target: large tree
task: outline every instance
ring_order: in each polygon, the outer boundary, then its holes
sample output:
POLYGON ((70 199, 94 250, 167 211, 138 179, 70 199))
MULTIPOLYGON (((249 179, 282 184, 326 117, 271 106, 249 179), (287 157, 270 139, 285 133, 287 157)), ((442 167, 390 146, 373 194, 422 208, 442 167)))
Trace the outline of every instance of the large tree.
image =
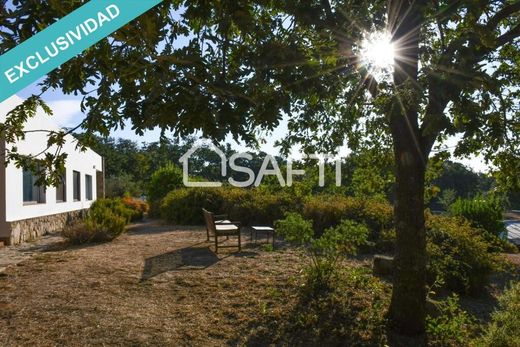
MULTIPOLYGON (((82 127, 106 135, 112 128, 129 119, 137 133, 158 126, 182 136, 198 131, 215 140, 222 140, 229 133, 242 141, 255 142, 258 129, 274 129, 286 115, 289 131, 282 148, 301 142, 307 151, 328 150, 346 142, 353 150, 362 143, 390 140, 395 159, 396 189, 395 218, 397 230, 396 268, 390 314, 394 327, 399 331, 411 334, 424 332, 426 288, 425 284, 426 262, 424 215, 424 189, 425 173, 433 147, 449 136, 458 135, 456 155, 479 153, 505 170, 518 168, 520 120, 518 108, 520 1, 510 0, 391 0, 387 1, 341 0, 166 0, 159 6, 48 75, 42 83, 42 89, 57 88, 66 93, 78 93, 84 96, 83 106, 88 115, 82 127), (388 31, 396 50, 394 69, 386 75, 376 74, 362 57, 364 39, 379 31, 388 31)), ((0 12, 0 53, 7 51, 80 5, 82 1, 26 0, 12 2, 11 10, 0 12)), ((12 112, 10 118, 24 117, 25 112, 12 112)))

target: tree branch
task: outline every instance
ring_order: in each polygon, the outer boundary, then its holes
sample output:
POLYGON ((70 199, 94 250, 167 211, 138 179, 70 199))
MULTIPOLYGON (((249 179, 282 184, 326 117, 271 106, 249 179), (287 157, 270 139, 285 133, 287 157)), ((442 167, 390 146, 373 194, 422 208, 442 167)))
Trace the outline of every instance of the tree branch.
POLYGON ((512 41, 520 36, 520 24, 519 24, 506 33, 497 38, 497 44, 496 48, 498 48, 512 41))
POLYGON ((328 21, 332 23, 335 23, 335 19, 333 14, 329 0, 321 0, 321 4, 325 12, 327 20, 328 21))
POLYGON ((520 11, 520 1, 519 1, 503 8, 494 15, 488 22, 486 26, 490 29, 494 29, 498 26, 500 22, 508 17, 514 13, 520 11))

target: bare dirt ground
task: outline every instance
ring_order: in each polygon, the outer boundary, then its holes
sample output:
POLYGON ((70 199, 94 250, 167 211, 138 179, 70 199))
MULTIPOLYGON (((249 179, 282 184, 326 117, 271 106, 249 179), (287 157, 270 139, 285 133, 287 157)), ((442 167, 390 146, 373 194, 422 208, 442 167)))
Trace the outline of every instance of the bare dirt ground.
POLYGON ((263 329, 255 324, 262 313, 273 315, 294 299, 295 291, 289 288, 300 275, 302 257, 297 251, 289 250, 266 252, 260 247, 245 247, 240 254, 233 249, 222 250, 222 254, 215 255, 206 241, 205 231, 200 228, 174 227, 153 223, 131 227, 129 233, 110 243, 73 248, 61 242, 15 265, 8 266, 0 278, 0 346, 84 346, 88 345, 135 346, 189 346, 240 345, 254 329, 263 329))

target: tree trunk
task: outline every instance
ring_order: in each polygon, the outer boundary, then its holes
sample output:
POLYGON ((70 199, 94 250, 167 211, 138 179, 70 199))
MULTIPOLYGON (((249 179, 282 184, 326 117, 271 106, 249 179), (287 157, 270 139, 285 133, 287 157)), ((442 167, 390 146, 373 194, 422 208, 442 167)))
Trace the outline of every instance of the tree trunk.
POLYGON ((409 335, 417 335, 425 332, 426 283, 426 243, 424 219, 424 181, 428 156, 423 149, 418 117, 419 109, 418 72, 420 29, 422 22, 422 7, 425 1, 417 0, 390 0, 388 10, 389 29, 396 47, 395 70, 394 75, 395 93, 391 111, 388 116, 392 133, 396 168, 396 199, 394 209, 394 216, 397 234, 394 281, 392 297, 389 314, 392 326, 397 332, 409 335))
POLYGON ((426 243, 424 219, 424 179, 425 171, 423 161, 407 149, 397 148, 395 152, 396 158, 396 199, 394 209, 394 215, 397 232, 396 255, 394 261, 395 270, 390 315, 392 326, 398 332, 409 335, 423 334, 425 327, 426 281, 426 243))

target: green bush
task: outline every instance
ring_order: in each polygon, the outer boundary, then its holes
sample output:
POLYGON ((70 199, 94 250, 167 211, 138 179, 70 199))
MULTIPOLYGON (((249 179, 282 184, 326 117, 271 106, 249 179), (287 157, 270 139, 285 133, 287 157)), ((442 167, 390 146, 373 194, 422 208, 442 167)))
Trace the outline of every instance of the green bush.
POLYGON ((389 204, 374 200, 359 199, 351 197, 339 196, 322 195, 318 196, 310 197, 304 202, 303 211, 303 216, 313 221, 314 228, 319 235, 328 228, 338 225, 343 219, 347 219, 362 223, 368 226, 371 232, 370 239, 375 240, 379 238, 379 234, 384 231, 392 228, 393 222, 393 207, 389 204))
POLYGON ((476 346, 487 347, 499 347, 520 346, 520 282, 516 282, 511 284, 510 288, 499 298, 499 309, 493 313, 490 325, 485 329, 484 333, 475 343, 476 346))
POLYGON ((118 199, 100 199, 93 203, 88 212, 87 216, 83 222, 78 224, 67 226, 61 234, 73 244, 80 244, 90 242, 99 242, 110 241, 121 235, 125 230, 126 225, 130 222, 133 212, 129 209, 118 199))
POLYGON ((449 211, 452 216, 463 217, 470 221, 470 222, 473 227, 482 229, 491 235, 497 236, 501 236, 505 230, 505 226, 503 222, 503 207, 501 201, 496 198, 478 196, 473 199, 457 199, 450 207, 449 211))
POLYGON ((304 245, 308 243, 312 240, 314 235, 314 231, 312 227, 312 221, 306 220, 298 213, 291 212, 286 214, 284 219, 275 221, 274 224, 278 234, 284 237, 287 241, 299 244, 300 245, 304 245))
POLYGON ((91 206, 88 212, 87 218, 93 218, 101 221, 103 215, 110 214, 123 218, 126 224, 130 222, 133 214, 133 211, 124 204, 121 199, 97 199, 91 206))
MULTIPOLYGON (((237 209, 236 205, 240 204, 246 197, 249 191, 239 188, 224 187, 220 188, 184 188, 171 191, 162 201, 160 210, 162 218, 172 223, 184 225, 199 225, 204 223, 202 212, 202 208, 218 214, 230 214, 237 209)), ((243 221, 241 216, 238 220, 243 221)))
POLYGON ((276 194, 268 193, 254 189, 248 190, 239 188, 227 187, 219 188, 188 188, 178 189, 170 192, 162 201, 160 209, 162 218, 172 223, 186 225, 199 225, 204 223, 201 211, 202 207, 217 214, 229 214, 231 219, 240 221, 245 225, 259 224, 268 225, 272 225, 274 221, 281 218, 284 212, 293 210, 296 203, 294 199, 285 194, 276 194))
POLYGON ((170 164, 154 172, 151 177, 147 187, 147 199, 151 204, 153 214, 159 214, 157 210, 160 204, 160 200, 166 196, 170 192, 175 189, 183 187, 183 174, 182 169, 171 164, 170 164))
POLYGON ((368 230, 365 226, 349 220, 342 220, 339 225, 326 229, 321 236, 315 237, 311 221, 304 219, 299 213, 287 213, 284 219, 275 222, 274 224, 278 234, 284 237, 287 241, 297 243, 304 246, 310 260, 310 265, 307 269, 307 277, 308 283, 314 292, 330 288, 330 281, 337 269, 338 262, 344 257, 355 253, 358 247, 367 242, 368 230))
POLYGON ((252 189, 246 191, 246 195, 237 203, 230 202, 227 212, 223 210, 223 213, 229 213, 234 220, 239 220, 245 225, 274 225, 275 221, 283 218, 285 213, 299 210, 301 205, 299 198, 290 195, 285 192, 274 193, 270 193, 260 189, 252 189))
POLYGON ((476 330, 476 320, 466 312, 460 308, 458 295, 454 295, 437 304, 438 313, 435 317, 428 316, 426 320, 426 328, 428 340, 428 346, 437 347, 448 347, 467 346, 469 341, 473 336, 476 330))
POLYGON ((428 267, 428 276, 431 283, 442 280, 448 288, 460 293, 475 293, 481 291, 488 282, 488 278, 492 271, 496 269, 500 262, 497 255, 488 251, 490 247, 479 231, 471 226, 467 221, 452 217, 427 215, 426 223, 427 235, 427 249, 429 258, 428 267))

